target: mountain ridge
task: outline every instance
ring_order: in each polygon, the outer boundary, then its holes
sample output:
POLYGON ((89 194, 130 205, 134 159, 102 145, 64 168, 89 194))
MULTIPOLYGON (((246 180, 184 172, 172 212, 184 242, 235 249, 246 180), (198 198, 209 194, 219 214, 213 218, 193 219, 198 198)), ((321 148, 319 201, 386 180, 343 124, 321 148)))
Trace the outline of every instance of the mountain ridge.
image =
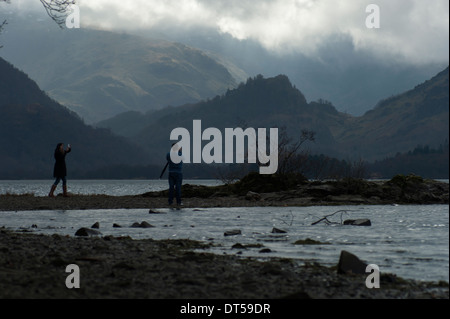
POLYGON ((361 152, 369 160, 376 159, 413 149, 419 145, 429 145, 435 147, 444 142, 449 130, 449 69, 448 67, 429 80, 408 91, 381 101, 375 108, 364 115, 353 120, 351 129, 343 133, 338 137, 355 155, 361 152), (384 149, 381 153, 373 150, 384 149))
POLYGON ((106 31, 89 29, 80 29, 60 30, 50 21, 42 21, 31 24, 29 20, 14 16, 8 17, 9 25, 8 32, 1 36, 5 45, 2 51, 2 55, 27 73, 53 98, 70 109, 76 112, 88 123, 93 123, 130 110, 145 111, 162 108, 166 106, 197 102, 220 93, 237 85, 235 78, 228 72, 229 67, 233 74, 239 73, 237 68, 218 60, 202 51, 180 43, 106 31))
POLYGON ((160 149, 163 142, 159 137, 168 140, 171 129, 178 126, 190 128, 193 119, 202 119, 205 127, 211 126, 220 128, 246 125, 254 127, 285 126, 290 136, 294 137, 300 128, 316 132, 316 143, 308 146, 312 151, 342 158, 361 158, 372 161, 395 155, 398 152, 407 152, 421 144, 436 147, 448 138, 448 67, 433 78, 402 94, 383 100, 372 110, 359 118, 340 112, 328 101, 307 102, 305 97, 289 80, 287 76, 281 75, 266 79, 260 75, 219 96, 196 104, 170 108, 144 115, 128 114, 131 118, 139 119, 133 130, 127 130, 117 118, 99 124, 103 127, 107 127, 117 132, 128 132, 127 136, 148 147, 160 149), (116 125, 108 125, 115 121, 116 125), (146 136, 152 136, 151 141, 146 136))
POLYGON ((57 142, 71 143, 75 148, 69 159, 69 175, 81 177, 89 176, 88 171, 98 172, 97 177, 101 178, 101 171, 127 176, 126 171, 131 167, 154 165, 152 175, 164 163, 167 150, 170 144, 169 138, 171 130, 177 127, 184 127, 190 130, 194 119, 202 119, 202 128, 215 127, 222 129, 228 127, 273 127, 286 128, 287 134, 295 140, 301 130, 316 131, 316 142, 305 146, 310 154, 323 154, 347 159, 355 153, 355 158, 365 155, 354 147, 367 148, 378 155, 377 160, 414 149, 419 143, 432 147, 436 144, 448 145, 448 68, 431 79, 400 95, 381 101, 375 109, 361 117, 354 117, 338 111, 331 103, 324 100, 308 102, 302 92, 294 86, 285 74, 266 79, 261 75, 252 78, 219 96, 197 103, 151 111, 144 115, 140 113, 127 113, 134 128, 127 138, 114 136, 108 129, 88 127, 76 114, 50 98, 25 74, 4 60, 0 59, 0 174, 1 178, 50 178, 53 162, 52 153, 57 142), (378 136, 379 144, 375 145, 369 137, 376 137, 375 131, 390 134, 378 136), (396 138, 402 138, 410 144, 390 143, 396 138), (412 126, 414 135, 406 135, 404 129, 412 126), (423 141, 410 137, 418 135, 424 137, 423 141), (393 150, 386 150, 386 144, 395 146, 393 150), (384 129, 381 124, 390 124, 390 130, 384 129), (142 122, 136 123, 138 117, 142 122))
POLYGON ((87 125, 74 113, 50 98, 25 74, 0 57, 0 177, 4 179, 37 178, 52 178, 52 173, 54 161, 53 153, 57 143, 61 142, 72 144, 73 151, 68 158, 69 177, 75 176, 84 177, 88 171, 98 169, 103 167, 125 163, 129 165, 141 165, 145 163, 148 156, 140 147, 132 144, 124 138, 116 136, 104 129, 95 129, 87 125))

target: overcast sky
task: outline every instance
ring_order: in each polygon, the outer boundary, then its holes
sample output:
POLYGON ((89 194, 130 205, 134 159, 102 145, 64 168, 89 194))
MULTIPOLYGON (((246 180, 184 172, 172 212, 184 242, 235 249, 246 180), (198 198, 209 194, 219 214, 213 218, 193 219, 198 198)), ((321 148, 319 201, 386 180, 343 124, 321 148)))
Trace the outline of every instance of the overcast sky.
MULTIPOLYGON (((201 27, 230 35, 240 40, 251 39, 257 41, 267 49, 280 54, 302 53, 311 56, 331 38, 336 39, 342 36, 352 39, 355 49, 370 52, 377 56, 390 59, 394 58, 417 64, 432 62, 448 63, 449 49, 449 0, 444 0, 77 0, 81 13, 81 27, 93 27, 114 30, 130 31, 152 28, 169 28, 184 31, 201 27), (370 29, 366 28, 367 7, 372 2, 380 7, 380 29, 370 29)), ((23 11, 31 5, 40 4, 38 0, 12 0, 23 11)))

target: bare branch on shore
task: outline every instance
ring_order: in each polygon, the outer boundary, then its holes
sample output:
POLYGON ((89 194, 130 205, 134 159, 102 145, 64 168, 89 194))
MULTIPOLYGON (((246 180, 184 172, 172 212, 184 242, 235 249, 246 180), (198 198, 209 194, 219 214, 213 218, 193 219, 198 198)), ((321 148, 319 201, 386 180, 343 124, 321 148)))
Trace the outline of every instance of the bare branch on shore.
POLYGON ((342 215, 349 212, 349 210, 339 210, 332 214, 328 215, 327 215, 323 217, 317 221, 311 224, 311 225, 315 225, 323 221, 328 225, 333 224, 343 224, 342 215), (333 216, 339 213, 341 213, 340 217, 341 221, 340 223, 336 222, 331 222, 333 221, 328 220, 328 216, 329 217, 333 216))

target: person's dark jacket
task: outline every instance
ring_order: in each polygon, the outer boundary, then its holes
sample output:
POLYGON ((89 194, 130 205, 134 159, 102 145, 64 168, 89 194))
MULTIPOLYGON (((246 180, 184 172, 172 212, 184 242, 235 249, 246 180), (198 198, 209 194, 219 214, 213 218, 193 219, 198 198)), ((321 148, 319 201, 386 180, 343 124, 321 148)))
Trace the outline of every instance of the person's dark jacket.
MULTIPOLYGON (((166 158, 169 163, 169 173, 182 173, 183 162, 181 160, 181 162, 177 164, 172 161, 171 158, 171 152, 167 153, 166 158)), ((177 155, 182 156, 182 152, 180 150, 177 155)))
POLYGON ((62 178, 67 176, 67 171, 65 159, 67 153, 71 152, 71 151, 70 147, 67 151, 65 150, 61 153, 58 149, 56 150, 55 151, 54 157, 56 161, 54 166, 54 170, 53 175, 56 178, 62 178))

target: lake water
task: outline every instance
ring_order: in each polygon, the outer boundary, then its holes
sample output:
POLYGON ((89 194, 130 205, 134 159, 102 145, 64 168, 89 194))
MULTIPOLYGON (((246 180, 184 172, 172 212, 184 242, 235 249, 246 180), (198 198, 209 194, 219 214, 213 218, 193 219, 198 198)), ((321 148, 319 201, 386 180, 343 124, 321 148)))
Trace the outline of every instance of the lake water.
MULTIPOLYGON (((183 209, 179 210, 157 209, 161 214, 149 214, 148 209, 133 209, 66 211, 0 212, 0 225, 15 230, 26 230, 38 233, 68 235, 73 236, 76 230, 82 227, 89 227, 96 222, 100 222, 100 230, 103 235, 128 236, 137 239, 149 238, 158 239, 190 239, 213 243, 218 246, 209 251, 221 254, 237 254, 244 256, 259 258, 284 257, 297 259, 300 263, 315 261, 329 266, 336 265, 341 251, 346 250, 355 254, 368 263, 378 265, 381 272, 393 273, 403 277, 420 280, 449 281, 449 205, 401 206, 390 206, 300 207, 296 208, 278 207, 183 209), (346 219, 369 218, 372 222, 372 227, 360 227, 320 224, 312 226, 312 222, 339 210, 347 210, 341 218, 346 219), (308 239, 331 243, 327 245, 293 245, 298 240, 308 239), (147 229, 130 228, 132 223, 146 221, 156 227, 147 229), (245 249, 232 249, 237 242, 244 245, 258 244, 263 246, 245 249), (224 237, 224 231, 240 229, 241 235, 224 237), (288 233, 278 234, 272 233, 273 227, 284 230, 288 233), (270 248, 270 253, 260 253, 261 248, 270 248), (113 228, 114 223, 120 224, 123 228, 113 228)), ((167 188, 166 181, 70 181, 69 186, 72 193, 89 194, 129 195, 167 188)), ((24 182, 20 181, 0 181, 0 193, 33 193, 37 196, 46 196, 51 181, 24 182)), ((218 185, 219 181, 185 181, 193 184, 218 185)), ((340 213, 330 218, 331 221, 340 222, 340 213)))
MULTIPOLYGON (((103 194, 113 196, 135 195, 153 191, 160 191, 168 188, 168 183, 165 178, 164 180, 68 180, 68 192, 75 194, 89 195, 96 194, 103 194)), ((0 183, 0 194, 33 194, 36 196, 47 196, 54 181, 55 180, 33 180, 29 181, 19 180, 2 180, 0 183)), ((218 180, 185 180, 182 184, 188 184, 212 186, 223 184, 218 180)), ((60 183, 57 189, 57 193, 62 191, 62 183, 60 183)))

